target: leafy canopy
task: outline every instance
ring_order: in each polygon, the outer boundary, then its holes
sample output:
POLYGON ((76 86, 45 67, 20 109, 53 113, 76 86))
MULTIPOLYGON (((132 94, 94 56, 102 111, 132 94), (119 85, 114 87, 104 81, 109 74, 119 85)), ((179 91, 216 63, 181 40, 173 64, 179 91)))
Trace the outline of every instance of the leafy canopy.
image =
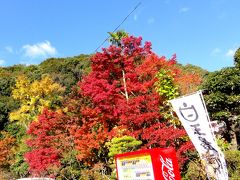
POLYGON ((32 82, 26 77, 22 75, 17 78, 15 87, 12 92, 12 97, 20 102, 20 108, 10 113, 10 120, 15 121, 15 120, 22 124, 26 126, 42 111, 44 107, 57 108, 58 104, 59 104, 61 99, 60 97, 61 93, 65 90, 58 84, 53 82, 53 81, 49 76, 45 76, 40 80, 36 80, 32 82))

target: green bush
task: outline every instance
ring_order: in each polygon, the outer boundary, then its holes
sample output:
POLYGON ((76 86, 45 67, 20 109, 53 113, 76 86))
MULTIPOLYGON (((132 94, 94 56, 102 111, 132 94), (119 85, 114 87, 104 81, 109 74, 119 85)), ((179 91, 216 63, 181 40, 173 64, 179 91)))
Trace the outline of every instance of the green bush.
POLYGON ((240 175, 240 151, 238 150, 229 150, 224 153, 225 154, 225 158, 227 163, 228 170, 228 174, 230 179, 239 179, 240 175))
POLYGON ((199 160, 191 161, 189 162, 187 171, 183 178, 184 179, 188 180, 189 179, 194 179, 203 180, 207 179, 206 173, 204 168, 201 164, 200 160, 198 159, 199 160))

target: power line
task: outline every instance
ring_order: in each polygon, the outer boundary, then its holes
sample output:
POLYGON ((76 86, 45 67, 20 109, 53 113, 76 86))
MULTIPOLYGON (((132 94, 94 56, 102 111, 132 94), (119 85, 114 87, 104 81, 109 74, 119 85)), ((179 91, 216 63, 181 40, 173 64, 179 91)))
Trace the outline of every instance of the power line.
MULTIPOLYGON (((114 30, 113 33, 117 31, 118 29, 128 18, 141 4, 141 2, 139 2, 134 8, 122 21, 114 30)), ((95 52, 97 52, 97 50, 110 38, 110 34, 96 49, 95 52)))

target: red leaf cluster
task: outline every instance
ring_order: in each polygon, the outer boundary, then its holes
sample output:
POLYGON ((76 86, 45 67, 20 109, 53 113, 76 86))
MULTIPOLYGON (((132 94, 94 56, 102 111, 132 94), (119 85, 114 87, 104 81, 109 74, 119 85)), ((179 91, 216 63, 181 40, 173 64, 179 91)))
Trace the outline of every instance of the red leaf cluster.
POLYGON ((67 141, 63 143, 63 141, 67 136, 68 138, 67 122, 63 114, 62 113, 54 112, 44 109, 42 113, 43 114, 39 114, 38 121, 33 121, 30 125, 27 134, 31 135, 31 140, 30 138, 27 142, 28 146, 29 146, 33 149, 45 148, 54 147, 57 149, 63 146, 67 147, 68 146, 68 142, 67 141))
POLYGON ((54 112, 44 109, 42 113, 38 116, 38 121, 34 121, 31 123, 27 132, 31 137, 26 143, 31 149, 31 151, 25 154, 25 158, 29 165, 30 172, 34 175, 41 175, 46 174, 49 169, 60 166, 60 159, 63 152, 68 150, 71 145, 71 136, 68 130, 68 124, 66 120, 67 119, 62 113, 54 112))
POLYGON ((25 158, 30 168, 29 170, 32 175, 37 176, 44 176, 48 174, 50 170, 60 166, 59 156, 59 152, 56 149, 52 148, 43 148, 39 149, 30 151, 32 152, 28 152, 25 154, 25 158))
POLYGON ((130 37, 122 39, 122 47, 113 46, 103 49, 103 52, 96 53, 92 58, 92 71, 79 85, 82 95, 91 99, 92 105, 82 106, 82 126, 78 127, 75 134, 76 140, 76 146, 79 151, 79 158, 83 160, 89 157, 94 161, 94 156, 107 140, 111 139, 116 127, 123 127, 127 129, 129 134, 144 142, 144 147, 164 147, 173 146, 179 148, 185 143, 177 140, 186 135, 185 131, 179 128, 175 128, 168 121, 163 119, 162 115, 159 112, 159 108, 163 103, 163 99, 155 91, 154 84, 157 80, 155 77, 156 73, 162 68, 168 69, 175 75, 180 72, 174 65, 176 61, 176 56, 169 60, 164 57, 159 57, 151 51, 151 44, 147 42, 144 46, 141 46, 141 38, 130 37))
POLYGON ((191 143, 187 142, 183 140, 186 135, 185 131, 181 128, 173 126, 160 112, 159 106, 163 106, 165 99, 156 92, 154 85, 158 79, 155 77, 157 72, 163 68, 167 70, 175 77, 181 77, 179 69, 174 66, 176 59, 175 54, 169 61, 164 57, 159 57, 151 51, 151 43, 147 42, 142 46, 142 37, 137 38, 130 36, 122 40, 121 46, 115 46, 113 45, 108 48, 104 48, 102 52, 96 53, 92 58, 92 72, 84 78, 83 81, 78 83, 78 87, 74 87, 71 94, 65 101, 65 108, 60 112, 52 112, 45 109, 39 117, 37 121, 32 122, 27 133, 32 137, 26 142, 32 150, 24 155, 30 167, 30 171, 34 174, 43 174, 53 167, 58 167, 63 153, 74 147, 78 152, 77 158, 82 162, 91 166, 100 162, 106 163, 106 160, 108 151, 105 143, 113 138, 113 136, 130 135, 143 142, 142 148, 161 147, 175 147, 182 163, 186 160, 184 153, 192 147, 191 143))

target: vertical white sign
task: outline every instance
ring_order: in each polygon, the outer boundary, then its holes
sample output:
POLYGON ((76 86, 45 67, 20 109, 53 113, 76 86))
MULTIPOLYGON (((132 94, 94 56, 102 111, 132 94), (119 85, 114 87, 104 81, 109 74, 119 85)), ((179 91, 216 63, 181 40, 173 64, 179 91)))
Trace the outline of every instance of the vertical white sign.
POLYGON ((204 101, 201 91, 200 91, 193 94, 182 97, 174 99, 170 101, 173 107, 173 108, 185 129, 199 154, 205 165, 208 176, 220 180, 228 180, 228 175, 226 165, 223 153, 220 150, 216 142, 212 131, 210 126, 208 114, 204 101))

